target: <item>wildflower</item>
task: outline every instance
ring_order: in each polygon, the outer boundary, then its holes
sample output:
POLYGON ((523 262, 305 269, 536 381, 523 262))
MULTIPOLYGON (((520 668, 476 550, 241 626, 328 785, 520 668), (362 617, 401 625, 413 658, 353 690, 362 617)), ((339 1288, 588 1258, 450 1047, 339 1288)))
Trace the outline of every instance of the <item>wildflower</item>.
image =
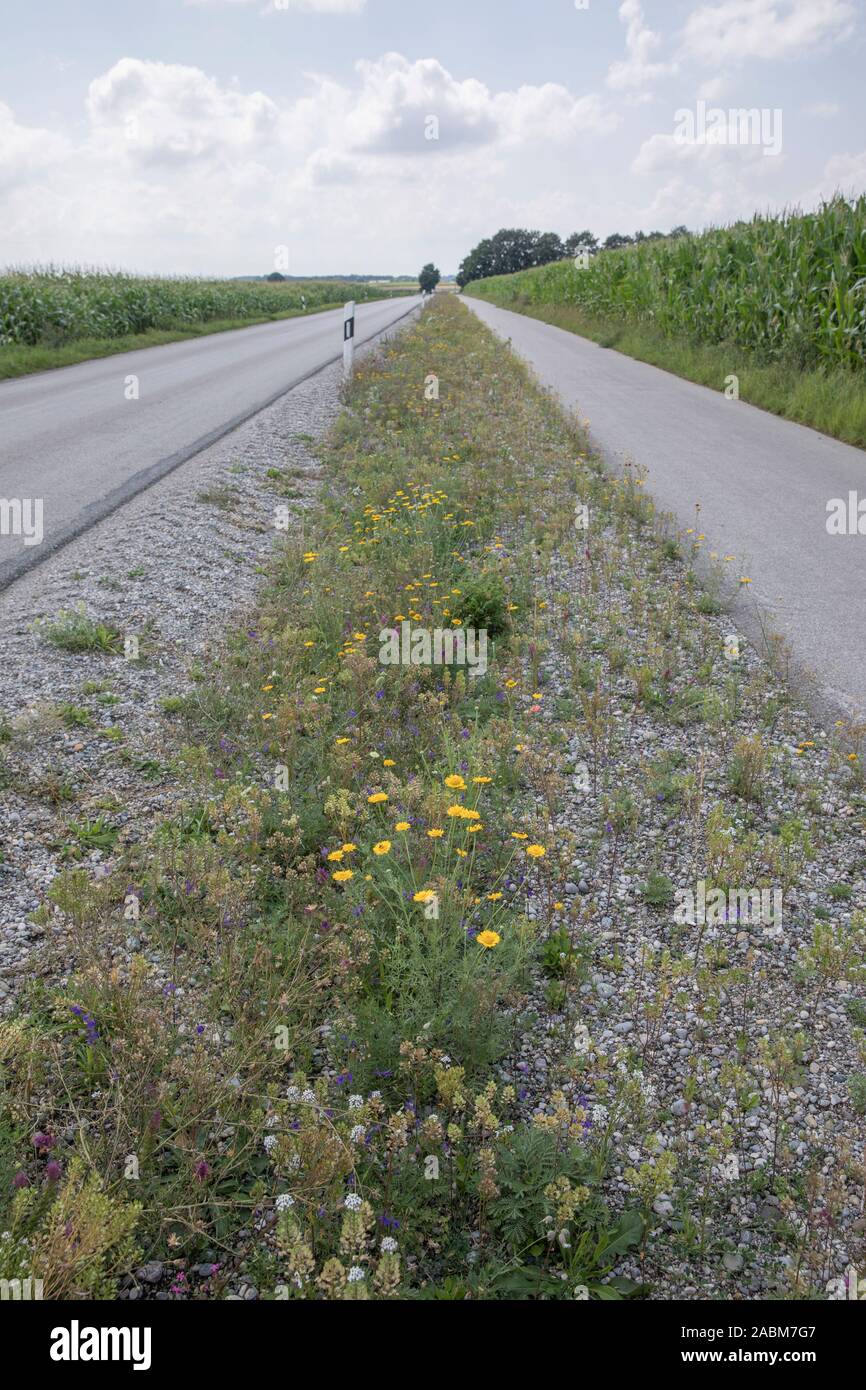
POLYGON ((348 1097, 348 1108, 351 1110, 356 1110, 362 1108, 364 1103, 363 1098, 360 1094, 354 1093, 348 1097))
POLYGON ((365 1272, 362 1267, 354 1266, 350 1268, 348 1275, 348 1283, 354 1283, 363 1282, 365 1278, 365 1272))
POLYGON ((392 767, 396 765, 395 760, 389 758, 383 761, 383 767, 392 767))
POLYGON ((350 1136, 351 1143, 361 1143, 365 1140, 366 1130, 364 1124, 358 1124, 351 1129, 350 1136))
POLYGON ((453 790, 466 790, 466 783, 463 777, 458 774, 452 774, 445 778, 444 785, 453 790))
POLYGON ((487 895, 488 900, 494 902, 500 900, 503 896, 501 891, 495 891, 497 892, 492 892, 487 895))
POLYGON ((335 872, 332 876, 333 880, 339 883, 346 882, 352 879, 353 875, 353 870, 348 869, 335 872))
POLYGON ((275 1205, 278 1211, 285 1211, 294 1206, 295 1202, 294 1198, 289 1193, 284 1193, 277 1196, 275 1205))
POLYGON ((543 857, 546 853, 546 849, 540 845, 534 844, 526 847, 526 851, 529 856, 533 858, 538 858, 543 857))
POLYGON ((22 1170, 15 1174, 12 1180, 12 1186, 16 1189, 22 1189, 30 1186, 30 1181, 26 1173, 22 1170))
POLYGON ((413 895, 413 902, 420 903, 425 903, 431 901, 435 896, 433 890, 420 890, 413 895))
POLYGON ((390 851, 392 846, 392 842, 386 839, 379 842, 373 846, 373 853, 379 856, 387 855, 390 851))
POLYGON ((445 832, 440 828, 433 828, 427 831, 428 837, 435 839, 441 838, 445 832))
POLYGON ((357 1193, 349 1193, 344 1200, 344 1206, 350 1211, 354 1212, 360 1210, 362 1203, 362 1199, 357 1193))
POLYGON ((380 1247, 383 1254, 395 1254, 398 1250, 398 1242, 392 1237, 383 1237, 380 1247))
POLYGON ((477 776, 472 779, 473 783, 481 785, 489 784, 492 780, 492 778, 485 776, 477 776))
POLYGON ((268 1153, 275 1147, 278 1141, 277 1136, 270 1134, 264 1137, 263 1143, 265 1149, 268 1153))
POLYGON ((59 1180, 62 1174, 62 1165, 56 1160, 52 1160, 46 1166, 45 1173, 46 1178, 50 1181, 55 1182, 59 1180))
POLYGON ((330 852, 327 857, 329 862, 338 862, 342 861, 345 852, 341 849, 330 852))
POLYGON ((490 930, 485 930, 477 935, 476 940, 479 945, 486 949, 491 949, 498 945, 501 940, 500 935, 494 931, 490 930))
POLYGON ((356 851, 358 847, 353 843, 349 842, 342 845, 342 852, 345 854, 349 854, 356 851))
POLYGON ((404 832, 410 829, 410 823, 406 821, 399 821, 395 826, 395 830, 398 832, 404 832))
POLYGON ((337 745, 342 745, 347 743, 350 741, 348 737, 344 736, 342 737, 338 737, 335 741, 337 745))
POLYGON ((522 832, 512 832, 510 837, 520 840, 524 840, 528 838, 527 834, 522 832))
POLYGON ((389 799, 387 794, 383 792, 377 792, 370 795, 367 799, 369 804, 379 804, 385 802, 389 799))

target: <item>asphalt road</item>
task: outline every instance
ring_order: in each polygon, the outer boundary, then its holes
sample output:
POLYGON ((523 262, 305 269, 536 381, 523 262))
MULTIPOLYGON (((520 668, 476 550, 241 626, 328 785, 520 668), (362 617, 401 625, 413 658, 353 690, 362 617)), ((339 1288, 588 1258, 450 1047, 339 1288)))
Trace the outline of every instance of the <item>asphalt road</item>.
POLYGON ((830 535, 826 529, 828 500, 855 493, 866 499, 866 452, 707 389, 540 321, 467 297, 464 302, 490 327, 512 343, 514 349, 581 419, 588 419, 591 440, 614 469, 630 460, 648 474, 647 486, 660 508, 673 514, 683 528, 695 525, 695 503, 701 503, 699 528, 707 537, 705 549, 737 556, 734 578, 747 577, 753 582, 740 589, 734 608, 738 625, 757 641, 767 620, 790 644, 794 670, 807 680, 802 692, 827 716, 866 717, 866 534, 830 535))
MULTIPOLYGON (((24 520, 36 521, 36 511, 27 511, 26 500, 42 499, 42 542, 28 545, 23 534, 0 534, 0 589, 149 485, 327 364, 342 355, 342 308, 112 356, 0 383, 0 501, 25 501, 24 520), (137 378, 138 399, 130 399, 129 377, 137 378)), ((407 314, 420 300, 418 296, 359 305, 356 311, 355 344, 368 340, 407 314)), ((0 532, 12 529, 8 509, 0 514, 0 532)), ((35 535, 36 526, 24 527, 26 534, 35 535)))

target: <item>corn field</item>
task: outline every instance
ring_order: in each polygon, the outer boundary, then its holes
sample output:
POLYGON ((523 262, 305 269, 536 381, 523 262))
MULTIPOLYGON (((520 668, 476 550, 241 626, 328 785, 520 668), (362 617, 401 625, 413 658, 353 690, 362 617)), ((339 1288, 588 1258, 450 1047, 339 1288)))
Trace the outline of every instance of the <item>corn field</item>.
POLYGON ((59 346, 80 338, 112 339, 154 330, 177 330, 219 320, 258 318, 340 302, 388 297, 397 291, 352 282, 324 281, 249 282, 178 278, 142 278, 118 273, 48 267, 25 270, 11 269, 0 273, 0 345, 59 346))
POLYGON ((750 222, 667 241, 659 241, 598 253, 583 270, 570 261, 471 283, 467 292, 506 306, 573 305, 598 319, 623 319, 651 324, 670 337, 688 336, 706 343, 732 343, 767 360, 788 359, 803 367, 840 366, 862 370, 866 365, 866 195, 852 201, 837 197, 809 215, 794 211, 773 218, 756 216, 750 222))

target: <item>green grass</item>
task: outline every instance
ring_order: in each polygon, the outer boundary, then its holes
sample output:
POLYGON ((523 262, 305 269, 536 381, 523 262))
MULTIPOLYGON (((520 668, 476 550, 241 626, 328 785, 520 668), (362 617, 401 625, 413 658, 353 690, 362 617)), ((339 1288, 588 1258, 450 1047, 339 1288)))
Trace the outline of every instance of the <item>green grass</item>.
POLYGON ((140 278, 118 274, 49 268, 31 271, 10 271, 0 275, 0 380, 73 364, 81 361, 338 308, 350 298, 362 303, 405 295, 409 290, 319 281, 274 283, 140 278))
MULTIPOLYGON (((115 798, 77 790, 59 842, 67 865, 50 883, 39 921, 51 921, 62 971, 32 980, 16 1017, 0 1020, 0 1078, 11 1123, 6 1162, 28 1185, 0 1185, 0 1278, 32 1270, 50 1299, 114 1296, 119 1278, 147 1258, 177 1271, 218 1259, 223 1270, 201 1297, 223 1298, 235 1276, 254 1279, 260 1297, 303 1299, 567 1300, 637 1295, 672 1267, 697 1280, 736 1190, 712 1180, 717 1156, 739 1145, 722 1114, 777 1089, 776 1135, 786 1126, 804 1048, 801 1034, 753 1037, 768 965, 734 969, 728 946, 681 922, 669 948, 652 946, 676 889, 699 873, 719 884, 798 883, 812 853, 808 810, 769 828, 758 792, 775 808, 785 763, 754 740, 754 712, 774 688, 765 669, 741 679, 722 655, 723 625, 698 611, 699 592, 638 480, 610 479, 587 453, 585 437, 458 300, 443 295, 392 343, 360 364, 335 430, 316 447, 324 483, 297 530, 279 538, 253 611, 191 665, 192 695, 163 697, 166 774, 183 790, 146 835, 115 798), (490 631, 488 672, 381 662, 381 633, 405 613, 424 628, 483 621, 490 631), (707 1115, 685 1142, 656 1143, 670 1097, 653 1098, 655 1039, 695 1001, 684 1095, 707 1115), (574 829, 563 820, 577 741, 593 783, 574 829), (586 1047, 589 1024, 627 1009, 636 1026, 623 1044, 586 1047), (604 1011, 586 1011, 584 987, 596 966, 622 978, 604 1011), (626 868, 654 925, 617 909, 612 895, 626 868), (548 1065, 502 1083, 542 1036, 548 1065), (699 700, 695 736, 679 731, 679 697, 699 700), (739 1030, 721 1064, 715 1041, 731 1015, 739 1030), (589 536, 573 524, 578 498, 592 504, 589 536), (676 1221, 656 1220, 659 1194, 675 1198, 676 1221), (634 1282, 610 1277, 630 1250, 634 1282), (558 697, 548 671, 562 657, 565 685, 558 697), (589 891, 567 891, 579 858, 589 891), (440 400, 426 400, 428 373, 440 378, 440 400), (84 861, 97 849, 110 858, 100 873, 84 861), (37 1131, 55 1136, 48 1153, 32 1142, 37 1131), (579 584, 551 570, 561 556, 579 584), (736 790, 727 785, 732 753, 739 766, 736 790), (533 916, 519 884, 531 875, 533 916), (626 962, 640 944, 639 976, 626 962), (63 1174, 48 1180, 48 1154, 63 1174)), ((829 984, 863 987, 866 923, 842 909, 803 956, 790 1013, 818 1009, 829 984)), ((788 1293, 824 1293, 811 1259, 825 1249, 825 1224, 809 1226, 792 1206, 788 1293)), ((758 1180, 802 1186, 806 1165, 780 1148, 780 1167, 758 1180)), ((116 758, 157 778, 163 769, 131 747, 116 758)), ((782 748, 806 731, 794 713, 774 740, 782 748)), ((81 682, 96 701, 106 682, 81 682)), ((858 1027, 866 1005, 848 1005, 858 1027)))
POLYGON ((837 199, 812 214, 764 218, 703 234, 599 253, 584 270, 568 261, 470 284, 466 292, 563 328, 722 392, 731 376, 738 377, 739 398, 859 446, 866 444, 866 196, 853 202, 837 199))
POLYGON ((89 617, 80 606, 74 610, 62 610, 54 620, 40 622, 36 627, 46 641, 57 648, 73 653, 92 651, 115 653, 122 648, 122 639, 119 633, 105 624, 89 617))

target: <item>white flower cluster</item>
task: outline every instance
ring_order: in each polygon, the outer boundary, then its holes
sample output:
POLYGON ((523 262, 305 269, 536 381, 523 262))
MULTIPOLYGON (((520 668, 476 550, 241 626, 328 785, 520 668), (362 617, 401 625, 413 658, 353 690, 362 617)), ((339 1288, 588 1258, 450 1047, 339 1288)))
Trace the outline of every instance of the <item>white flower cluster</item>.
POLYGON ((295 1202, 294 1198, 289 1193, 284 1193, 277 1196, 275 1205, 278 1211, 285 1211, 294 1206, 295 1202))
POLYGON ((362 1095, 357 1094, 353 1094, 349 1096, 348 1103, 348 1108, 351 1110, 356 1110, 362 1108, 364 1103, 362 1095))
POLYGON ((366 1127, 362 1124, 358 1124, 352 1128, 350 1135, 351 1142, 356 1143, 362 1143, 364 1140, 366 1132, 366 1127))
POLYGON ((355 1266, 350 1268, 348 1275, 348 1282, 353 1283, 362 1282, 365 1277, 365 1272, 362 1267, 355 1266))
POLYGON ((347 1195, 344 1201, 344 1206, 349 1210, 354 1212, 360 1210, 362 1203, 362 1198, 357 1194, 352 1193, 352 1194, 347 1195))
POLYGON ((387 1255, 397 1253, 398 1249, 398 1242, 392 1237, 384 1237, 381 1242, 381 1249, 382 1253, 387 1255))

